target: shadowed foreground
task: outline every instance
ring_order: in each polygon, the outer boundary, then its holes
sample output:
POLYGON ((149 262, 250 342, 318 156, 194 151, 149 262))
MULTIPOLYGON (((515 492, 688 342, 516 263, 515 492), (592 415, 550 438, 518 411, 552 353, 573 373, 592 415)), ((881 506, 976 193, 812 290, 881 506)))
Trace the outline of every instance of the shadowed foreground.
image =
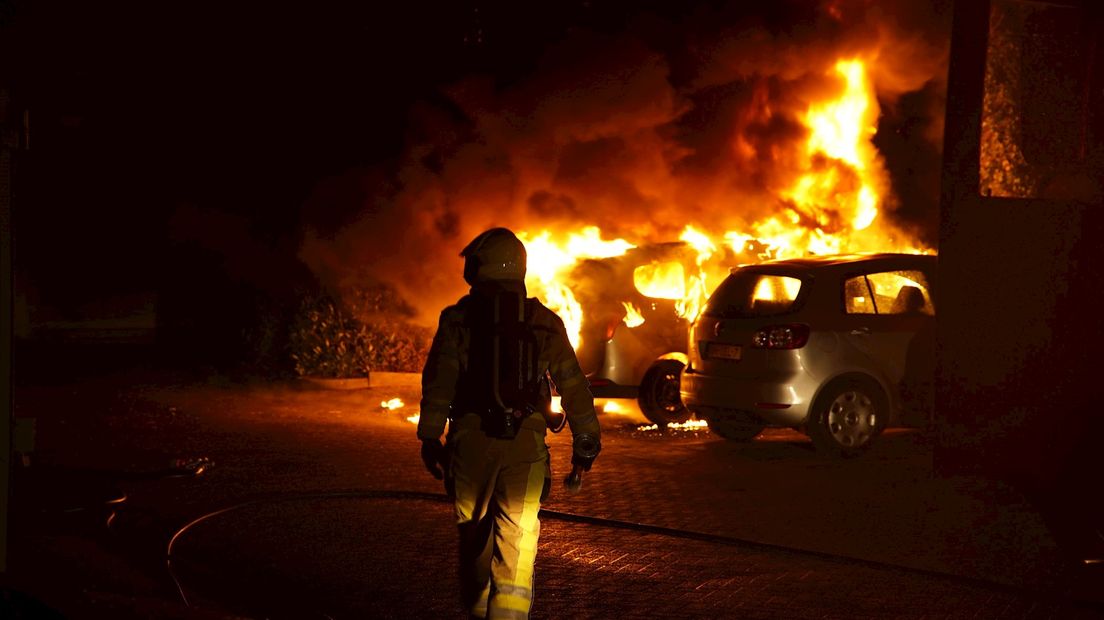
MULTIPOLYGON (((9 584, 72 617, 261 618, 458 617, 453 517, 437 483, 422 470, 410 415, 416 413, 417 383, 413 375, 378 375, 369 389, 338 391, 283 384, 175 381, 152 374, 128 373, 62 385, 25 386, 17 394, 17 414, 38 418, 36 466, 93 471, 104 484, 127 493, 108 527, 93 514, 32 514, 18 522, 9 584), (175 459, 202 456, 215 464, 198 476, 154 475, 175 459), (170 538, 204 514, 173 542, 171 572, 164 561, 170 538), (398 396, 407 405, 388 411, 380 403, 398 396)), ((979 479, 937 479, 930 474, 930 449, 918 432, 892 432, 862 459, 829 462, 817 456, 803 437, 789 431, 769 433, 749 445, 730 444, 705 432, 642 431, 640 412, 603 415, 605 449, 579 496, 554 488, 542 526, 533 617, 881 618, 885 617, 1104 618, 1095 581, 1072 582, 1038 516, 1011 488, 979 479)), ((549 437, 554 472, 567 473, 571 446, 567 435, 549 437)))

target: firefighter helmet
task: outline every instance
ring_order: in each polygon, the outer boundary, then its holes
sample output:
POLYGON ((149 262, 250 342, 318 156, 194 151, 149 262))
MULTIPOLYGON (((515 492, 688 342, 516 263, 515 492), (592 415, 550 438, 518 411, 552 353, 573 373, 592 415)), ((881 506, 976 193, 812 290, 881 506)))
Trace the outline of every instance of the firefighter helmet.
POLYGON ((465 258, 464 279, 473 286, 477 281, 494 280, 524 280, 526 269, 526 251, 522 242, 507 228, 493 228, 482 233, 464 248, 460 255, 465 258))

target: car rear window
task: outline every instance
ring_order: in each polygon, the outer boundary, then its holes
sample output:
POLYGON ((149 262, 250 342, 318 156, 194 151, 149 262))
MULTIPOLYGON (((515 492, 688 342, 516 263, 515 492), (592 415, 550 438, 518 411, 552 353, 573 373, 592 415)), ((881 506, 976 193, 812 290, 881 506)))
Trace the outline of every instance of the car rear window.
POLYGON ((802 280, 796 277, 737 271, 726 278, 711 296, 703 314, 711 317, 728 319, 733 318, 752 318, 782 314, 792 311, 803 286, 802 280))

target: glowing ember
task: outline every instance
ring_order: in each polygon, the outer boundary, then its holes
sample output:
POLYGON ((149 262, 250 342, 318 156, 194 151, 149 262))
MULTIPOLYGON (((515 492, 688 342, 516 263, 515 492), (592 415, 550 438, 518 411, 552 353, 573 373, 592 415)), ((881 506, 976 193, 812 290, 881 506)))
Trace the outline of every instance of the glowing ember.
MULTIPOLYGON (((664 427, 668 430, 683 430, 690 431, 703 430, 708 428, 707 422, 703 420, 689 420, 682 423, 669 423, 664 427)), ((661 428, 656 424, 651 424, 637 427, 636 431, 644 432, 657 431, 661 428)))
POLYGON ((407 421, 413 424, 418 424, 420 417, 420 412, 419 414, 415 414, 406 418, 407 421))
POLYGON ((680 423, 668 423, 666 428, 673 430, 698 430, 707 429, 709 424, 704 420, 687 420, 686 422, 680 423))
POLYGON ((401 408, 405 406, 404 402, 399 398, 393 398, 388 400, 381 402, 381 407, 388 410, 393 410, 401 408))
POLYGON ((623 321, 626 326, 630 328, 634 328, 644 324, 645 320, 641 312, 631 302, 623 302, 622 304, 625 309, 626 314, 623 321))

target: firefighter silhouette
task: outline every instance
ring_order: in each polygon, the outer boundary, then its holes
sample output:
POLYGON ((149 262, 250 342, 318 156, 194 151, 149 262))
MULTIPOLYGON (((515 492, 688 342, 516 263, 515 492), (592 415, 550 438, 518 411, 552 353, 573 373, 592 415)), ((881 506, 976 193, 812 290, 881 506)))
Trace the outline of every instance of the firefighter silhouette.
POLYGON ((534 568, 539 532, 538 510, 550 490, 551 474, 545 436, 550 424, 563 426, 551 413, 549 376, 559 392, 573 435, 573 477, 577 489, 579 472, 588 470, 600 450, 600 428, 589 387, 559 317, 534 298, 525 298, 526 253, 524 246, 508 228, 494 228, 479 235, 460 253, 465 259, 464 278, 471 286, 470 293, 443 311, 423 373, 421 411, 417 434, 422 443, 421 457, 430 473, 444 482, 454 500, 460 540, 460 572, 463 603, 473 618, 527 618, 531 607, 534 568), (448 429, 445 446, 439 442, 447 421, 448 429))

